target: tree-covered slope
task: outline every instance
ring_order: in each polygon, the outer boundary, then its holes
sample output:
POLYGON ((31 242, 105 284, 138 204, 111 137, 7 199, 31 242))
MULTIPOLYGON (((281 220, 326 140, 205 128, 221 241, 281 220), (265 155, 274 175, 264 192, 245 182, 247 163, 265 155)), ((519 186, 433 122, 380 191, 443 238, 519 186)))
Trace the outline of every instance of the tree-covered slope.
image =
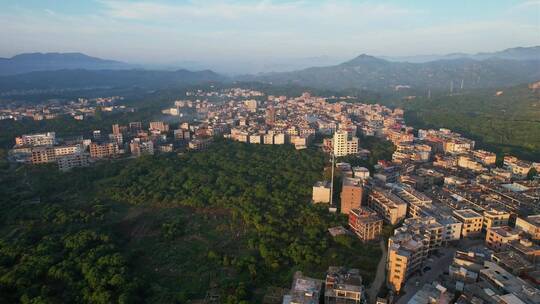
POLYGON ((534 91, 525 85, 508 88, 501 88, 502 95, 497 96, 495 89, 470 91, 460 95, 435 97, 431 99, 421 98, 394 104, 402 106, 406 109, 405 122, 418 128, 433 127, 439 128, 444 127, 460 132, 478 141, 480 146, 497 152, 514 154, 532 160, 540 161, 540 90, 534 91))
POLYGON ((189 299, 200 299, 209 293, 220 295, 224 303, 259 302, 269 286, 287 287, 295 270, 322 277, 328 265, 344 265, 360 268, 366 282, 372 279, 380 253, 377 245, 364 245, 351 237, 332 239, 327 232, 328 227, 345 223, 346 219, 309 203, 312 183, 322 177, 325 160, 323 155, 315 151, 296 151, 291 147, 261 146, 219 141, 207 151, 149 157, 103 164, 65 174, 46 167, 22 167, 15 172, 5 168, 1 180, 0 221, 0 301, 15 302, 23 301, 76 302, 86 301, 91 303, 134 302, 182 303, 189 299))

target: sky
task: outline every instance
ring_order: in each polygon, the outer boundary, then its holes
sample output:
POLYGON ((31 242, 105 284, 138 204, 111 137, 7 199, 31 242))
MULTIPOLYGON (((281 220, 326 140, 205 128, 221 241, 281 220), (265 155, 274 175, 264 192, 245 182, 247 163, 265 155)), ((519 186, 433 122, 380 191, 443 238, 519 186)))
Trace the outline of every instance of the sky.
POLYGON ((10 57, 16 54, 30 52, 79 52, 103 58, 146 64, 170 64, 215 65, 219 63, 277 65, 293 61, 320 62, 349 59, 363 53, 379 56, 404 56, 466 52, 471 53, 501 50, 510 47, 540 45, 540 0, 515 0, 391 1, 253 0, 193 0, 189 1, 155 0, 0 0, 0 57, 10 57))

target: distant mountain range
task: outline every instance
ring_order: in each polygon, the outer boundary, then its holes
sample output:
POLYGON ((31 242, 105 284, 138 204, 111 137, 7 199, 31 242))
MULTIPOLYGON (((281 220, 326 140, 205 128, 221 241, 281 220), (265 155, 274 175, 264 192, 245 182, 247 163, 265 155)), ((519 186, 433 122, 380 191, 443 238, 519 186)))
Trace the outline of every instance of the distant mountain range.
POLYGON ((132 69, 137 67, 123 62, 111 60, 107 60, 89 56, 81 53, 26 53, 7 58, 0 58, 0 76, 9 75, 20 74, 37 71, 44 71, 68 69, 75 69, 98 70, 106 69, 110 70, 125 69, 132 69))
POLYGON ((458 55, 448 55, 446 59, 441 59, 422 63, 396 62, 386 60, 363 54, 349 61, 334 66, 314 67, 296 71, 279 73, 269 73, 242 77, 243 80, 258 81, 280 85, 297 85, 328 89, 346 89, 350 88, 372 90, 372 91, 393 89, 397 87, 409 87, 415 89, 429 89, 440 90, 453 88, 456 90, 461 89, 462 82, 465 89, 490 87, 507 86, 519 84, 540 80, 540 47, 517 48, 495 53, 474 54, 471 58, 458 55))
POLYGON ((425 62, 393 61, 363 54, 351 60, 336 65, 312 67, 289 72, 279 72, 233 77, 227 77, 208 70, 195 72, 183 69, 175 71, 142 70, 133 65, 122 62, 97 58, 78 53, 44 53, 21 54, 8 59, 0 59, 0 88, 2 92, 17 90, 104 87, 127 87, 136 86, 152 88, 209 82, 242 81, 253 81, 277 85, 293 85, 331 90, 358 89, 373 91, 386 91, 398 88, 410 88, 414 90, 449 90, 468 89, 509 86, 540 80, 540 46, 515 48, 492 53, 466 54, 450 54, 425 62))
POLYGON ((210 70, 200 71, 191 71, 185 70, 169 71, 127 70, 86 70, 78 69, 76 70, 40 71, 17 75, 5 76, 0 77, 0 92, 5 92, 21 90, 51 90, 72 89, 93 88, 100 87, 121 88, 138 87, 152 89, 204 83, 211 82, 221 82, 228 79, 210 70))
POLYGON ((455 53, 443 55, 427 55, 405 56, 392 57, 388 56, 382 56, 381 58, 390 61, 399 62, 422 63, 439 60, 458 59, 465 58, 479 60, 483 60, 493 58, 515 60, 540 60, 540 46, 534 46, 532 47, 521 47, 511 48, 495 52, 484 52, 475 54, 459 53, 455 53))

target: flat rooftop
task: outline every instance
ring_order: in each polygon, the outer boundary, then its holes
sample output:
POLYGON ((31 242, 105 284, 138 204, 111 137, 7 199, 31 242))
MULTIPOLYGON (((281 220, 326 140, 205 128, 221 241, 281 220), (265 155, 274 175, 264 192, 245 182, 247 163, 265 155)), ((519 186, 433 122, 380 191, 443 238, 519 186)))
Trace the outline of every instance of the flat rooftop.
POLYGON ((454 211, 455 214, 464 218, 473 218, 482 217, 482 215, 476 212, 471 209, 461 209, 463 210, 458 210, 454 211))

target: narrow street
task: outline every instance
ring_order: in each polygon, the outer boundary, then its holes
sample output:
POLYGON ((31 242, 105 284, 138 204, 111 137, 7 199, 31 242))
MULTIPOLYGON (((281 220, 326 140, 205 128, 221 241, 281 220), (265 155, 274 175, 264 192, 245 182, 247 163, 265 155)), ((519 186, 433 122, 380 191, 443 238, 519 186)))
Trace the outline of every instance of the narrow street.
POLYGON ((382 285, 385 281, 385 269, 387 254, 386 244, 385 244, 384 240, 380 240, 380 244, 382 255, 377 267, 376 276, 370 287, 367 292, 369 301, 369 303, 375 303, 378 293, 382 285))

